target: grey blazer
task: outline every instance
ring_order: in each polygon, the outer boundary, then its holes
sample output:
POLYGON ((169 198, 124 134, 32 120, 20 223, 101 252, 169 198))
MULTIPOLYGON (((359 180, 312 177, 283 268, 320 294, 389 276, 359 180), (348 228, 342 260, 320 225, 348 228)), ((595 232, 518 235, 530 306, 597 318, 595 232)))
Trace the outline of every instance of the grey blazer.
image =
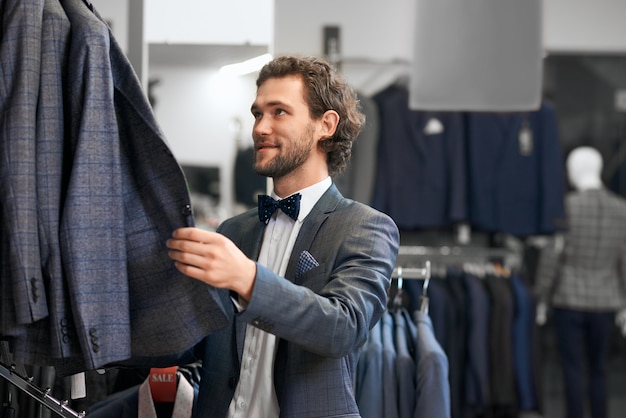
MULTIPOLYGON (((238 381, 246 324, 251 324, 279 337, 275 367, 275 386, 282 417, 359 417, 359 412, 355 401, 353 384, 359 352, 373 326, 379 319, 386 308, 387 292, 398 251, 399 235, 396 225, 389 217, 363 204, 343 198, 334 185, 321 198, 304 221, 292 252, 285 276, 281 277, 261 265, 257 265, 257 275, 252 297, 244 311, 234 315, 228 292, 221 292, 225 304, 229 304, 233 318, 231 327, 205 338, 203 368, 198 407, 194 413, 194 417, 223 417, 226 413, 238 381), (296 275, 300 253, 305 250, 312 254, 320 265, 300 275, 296 275)), ((227 236, 251 258, 258 257, 264 229, 254 209, 224 222, 217 231, 227 236)))
POLYGON ((0 175, 0 286, 2 301, 0 305, 0 331, 5 335, 16 336, 24 334, 25 326, 46 317, 48 310, 40 264, 35 158, 36 116, 38 93, 33 87, 39 85, 39 72, 41 65, 41 41, 43 2, 9 0, 2 4, 2 13, 0 27, 0 79, 0 175))
POLYGON ((71 175, 61 221, 61 241, 70 299, 73 309, 76 334, 87 367, 91 368, 130 358, 166 355, 186 350, 211 332, 226 324, 225 317, 212 297, 213 289, 178 272, 167 254, 165 242, 175 228, 194 225, 185 179, 165 140, 133 70, 121 49, 102 20, 80 0, 64 0, 62 4, 71 22, 73 31, 68 82, 70 105, 74 116, 70 134, 74 152, 71 175))

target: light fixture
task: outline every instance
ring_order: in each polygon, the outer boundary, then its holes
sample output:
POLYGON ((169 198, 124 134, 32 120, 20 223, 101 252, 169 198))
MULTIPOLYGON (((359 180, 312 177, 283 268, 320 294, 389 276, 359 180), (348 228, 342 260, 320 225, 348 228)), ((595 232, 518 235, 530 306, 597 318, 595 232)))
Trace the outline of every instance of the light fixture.
POLYGON ((272 59, 272 55, 268 53, 249 59, 239 63, 231 64, 222 66, 219 70, 220 74, 225 74, 234 76, 238 76, 248 74, 259 70, 268 62, 272 59))

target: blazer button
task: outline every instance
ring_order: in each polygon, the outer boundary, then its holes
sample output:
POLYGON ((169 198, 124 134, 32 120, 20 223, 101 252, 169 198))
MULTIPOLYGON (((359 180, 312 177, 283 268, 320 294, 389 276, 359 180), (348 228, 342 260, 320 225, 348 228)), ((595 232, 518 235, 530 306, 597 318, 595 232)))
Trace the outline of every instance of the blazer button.
POLYGON ((98 341, 97 332, 96 328, 90 328, 89 331, 90 339, 92 347, 92 351, 96 353, 100 352, 99 351, 99 346, 98 341))
POLYGON ((62 318, 60 322, 62 338, 62 342, 65 344, 69 343, 70 339, 69 332, 68 322, 66 318, 62 318))
POLYGON ((228 384, 229 388, 233 389, 235 388, 237 383, 237 379, 234 377, 230 377, 228 381, 228 384))
POLYGON ((192 210, 191 205, 187 204, 183 206, 181 210, 181 214, 184 216, 188 216, 192 214, 192 210))
POLYGON ((34 302, 36 303, 38 301, 39 297, 39 290, 37 280, 35 277, 32 277, 30 281, 31 281, 31 293, 33 301, 34 302))

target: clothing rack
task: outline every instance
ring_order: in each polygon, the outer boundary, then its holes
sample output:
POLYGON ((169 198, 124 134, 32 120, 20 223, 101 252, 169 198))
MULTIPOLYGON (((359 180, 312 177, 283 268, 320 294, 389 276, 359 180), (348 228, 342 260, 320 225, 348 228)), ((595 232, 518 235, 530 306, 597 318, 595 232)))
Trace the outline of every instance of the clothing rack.
POLYGON ((404 267, 413 267, 414 264, 423 262, 423 260, 429 260, 433 265, 430 269, 440 266, 459 266, 464 263, 479 262, 497 262, 509 269, 518 269, 522 263, 522 252, 508 248, 492 247, 464 246, 400 246, 396 265, 404 267))
POLYGON ((466 266, 473 263, 497 263, 510 270, 521 267, 522 253, 508 248, 467 246, 412 246, 400 246, 396 266, 393 271, 392 278, 397 280, 397 291, 392 300, 392 306, 400 306, 402 293, 402 280, 407 279, 424 279, 422 294, 419 299, 419 310, 428 314, 428 305, 429 301, 427 292, 430 279, 433 273, 451 266, 466 266), (424 267, 415 267, 420 265, 424 267))
POLYGON ((4 363, 5 359, 5 348, 3 343, 0 361, 0 376, 11 383, 16 387, 27 394, 39 403, 58 415, 65 418, 85 418, 85 412, 77 412, 73 410, 68 406, 69 402, 66 400, 61 401, 50 395, 51 389, 47 387, 44 391, 32 383, 33 379, 24 377, 18 373, 16 364, 9 366, 4 363))

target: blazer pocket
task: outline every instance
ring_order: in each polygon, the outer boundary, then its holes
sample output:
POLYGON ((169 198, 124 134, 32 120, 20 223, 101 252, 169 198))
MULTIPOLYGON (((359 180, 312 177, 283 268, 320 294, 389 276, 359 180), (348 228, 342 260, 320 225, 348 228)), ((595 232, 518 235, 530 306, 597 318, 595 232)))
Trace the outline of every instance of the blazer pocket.
POLYGON ((321 290, 327 283, 328 276, 329 276, 326 272, 326 264, 321 264, 304 273, 296 279, 296 284, 304 286, 316 292, 321 290))

